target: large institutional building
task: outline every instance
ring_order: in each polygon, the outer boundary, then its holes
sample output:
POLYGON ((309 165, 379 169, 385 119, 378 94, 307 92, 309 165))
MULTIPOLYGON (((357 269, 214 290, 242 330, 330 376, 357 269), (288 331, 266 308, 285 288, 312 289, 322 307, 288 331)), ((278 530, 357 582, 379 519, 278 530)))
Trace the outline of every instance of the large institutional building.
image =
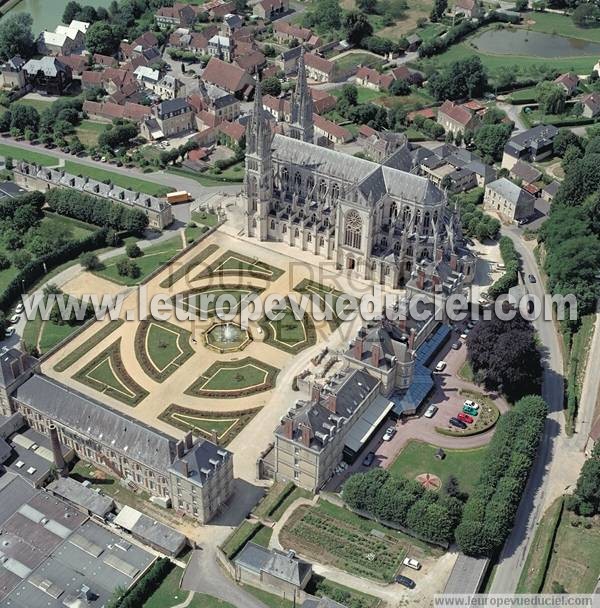
POLYGON ((414 161, 407 144, 402 146, 380 164, 314 144, 313 100, 307 85, 304 58, 300 55, 297 86, 291 102, 291 119, 285 134, 273 133, 268 114, 262 107, 260 84, 256 88, 254 111, 247 130, 245 186, 243 200, 248 235, 263 241, 281 241, 335 262, 338 268, 353 271, 359 276, 394 288, 402 286, 416 276, 419 267, 427 266, 429 274, 438 275, 439 283, 446 281, 450 270, 466 283, 472 282, 476 260, 461 244, 459 223, 455 211, 448 206, 446 194, 429 180, 412 172, 414 161))

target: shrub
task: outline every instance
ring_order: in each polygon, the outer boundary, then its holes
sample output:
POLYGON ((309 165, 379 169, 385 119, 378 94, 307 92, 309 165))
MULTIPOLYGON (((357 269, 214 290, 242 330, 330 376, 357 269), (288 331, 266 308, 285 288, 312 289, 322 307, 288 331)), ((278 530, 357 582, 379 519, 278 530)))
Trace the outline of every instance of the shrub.
POLYGON ((135 258, 139 257, 143 255, 142 251, 139 246, 135 243, 129 243, 126 248, 126 255, 130 258, 135 258))

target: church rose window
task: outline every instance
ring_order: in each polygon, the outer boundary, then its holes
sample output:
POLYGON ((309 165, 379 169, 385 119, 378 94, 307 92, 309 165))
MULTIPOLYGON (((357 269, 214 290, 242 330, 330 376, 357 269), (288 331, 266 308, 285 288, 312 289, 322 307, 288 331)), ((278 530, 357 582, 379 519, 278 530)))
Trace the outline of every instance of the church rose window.
POLYGON ((356 211, 353 210, 348 212, 345 219, 345 245, 355 248, 360 248, 362 231, 362 220, 360 216, 356 211))

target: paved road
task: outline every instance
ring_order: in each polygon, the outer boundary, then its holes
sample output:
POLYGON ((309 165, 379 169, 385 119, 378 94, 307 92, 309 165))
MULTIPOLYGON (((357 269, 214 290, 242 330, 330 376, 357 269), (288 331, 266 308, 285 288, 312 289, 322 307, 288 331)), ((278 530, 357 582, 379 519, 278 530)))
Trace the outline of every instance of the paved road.
POLYGON ((520 115, 520 112, 523 106, 519 105, 515 105, 498 101, 496 102, 497 107, 505 112, 510 120, 515 124, 515 131, 519 131, 526 130, 527 128, 520 115))
MULTIPOLYGON (((538 456, 532 471, 519 507, 513 531, 505 543, 491 588, 489 593, 514 593, 537 526, 543 514, 546 495, 550 487, 556 481, 551 477, 553 459, 563 458, 568 446, 561 437, 564 432, 563 400, 564 386, 562 354, 556 330, 553 321, 537 320, 534 324, 545 353, 542 395, 548 404, 549 412, 544 435, 538 451, 538 456)), ((533 274, 539 278, 540 274, 533 253, 521 239, 518 228, 503 228, 503 233, 511 238, 522 258, 524 275, 533 274)), ((536 284, 526 283, 527 290, 541 299, 545 294, 540 280, 536 284)))

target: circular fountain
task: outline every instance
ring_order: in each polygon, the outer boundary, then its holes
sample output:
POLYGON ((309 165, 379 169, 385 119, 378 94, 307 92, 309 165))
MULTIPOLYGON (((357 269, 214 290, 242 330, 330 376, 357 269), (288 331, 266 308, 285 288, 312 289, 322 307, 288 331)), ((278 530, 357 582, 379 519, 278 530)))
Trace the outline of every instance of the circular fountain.
POLYGON ((205 332, 205 340, 206 346, 221 353, 233 352, 242 350, 251 342, 251 337, 249 331, 242 328, 239 324, 231 322, 216 322, 205 332))

